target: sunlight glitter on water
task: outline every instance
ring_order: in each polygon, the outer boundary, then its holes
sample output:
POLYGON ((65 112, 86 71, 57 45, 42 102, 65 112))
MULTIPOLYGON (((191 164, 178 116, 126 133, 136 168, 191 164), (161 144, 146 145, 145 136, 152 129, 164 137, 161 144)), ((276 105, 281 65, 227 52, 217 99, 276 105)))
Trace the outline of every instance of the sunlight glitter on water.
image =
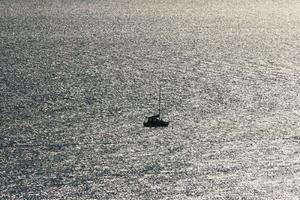
POLYGON ((19 2, 1 1, 0 6, 1 27, 0 80, 1 101, 0 138, 1 164, 0 171, 2 179, 0 198, 5 199, 241 199, 297 199, 300 190, 299 129, 299 68, 300 60, 298 50, 300 39, 299 12, 300 4, 294 1, 202 1, 163 1, 133 2, 109 1, 76 1, 39 2, 33 1, 19 2), (162 116, 171 123, 168 128, 143 128, 144 117, 157 113, 158 87, 162 85, 162 116))

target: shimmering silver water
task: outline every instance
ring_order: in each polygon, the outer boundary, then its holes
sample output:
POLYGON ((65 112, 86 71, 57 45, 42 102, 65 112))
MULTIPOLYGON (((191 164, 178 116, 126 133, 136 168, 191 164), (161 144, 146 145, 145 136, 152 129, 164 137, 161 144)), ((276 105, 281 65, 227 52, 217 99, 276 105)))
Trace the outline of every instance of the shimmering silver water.
POLYGON ((211 0, 189 0, 111 1, 81 0, 69 1, 1 0, 0 5, 0 78, 0 199, 7 199, 296 199, 300 199, 300 78, 300 2, 292 0, 231 0, 227 1, 211 0), (142 124, 144 117, 156 113, 159 84, 163 90, 163 117, 171 122, 168 128, 144 128, 142 124))

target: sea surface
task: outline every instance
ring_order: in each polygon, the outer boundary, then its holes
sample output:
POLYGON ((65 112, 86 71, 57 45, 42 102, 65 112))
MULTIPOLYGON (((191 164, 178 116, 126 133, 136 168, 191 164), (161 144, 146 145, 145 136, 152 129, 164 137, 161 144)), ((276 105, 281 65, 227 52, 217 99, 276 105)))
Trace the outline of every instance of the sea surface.
POLYGON ((72 0, 0 0, 0 199, 132 199, 136 200, 145 199, 193 199, 300 200, 300 1, 296 0, 72 0), (162 117, 171 124, 165 128, 144 128, 143 123, 145 117, 158 113, 158 87, 162 88, 162 117))

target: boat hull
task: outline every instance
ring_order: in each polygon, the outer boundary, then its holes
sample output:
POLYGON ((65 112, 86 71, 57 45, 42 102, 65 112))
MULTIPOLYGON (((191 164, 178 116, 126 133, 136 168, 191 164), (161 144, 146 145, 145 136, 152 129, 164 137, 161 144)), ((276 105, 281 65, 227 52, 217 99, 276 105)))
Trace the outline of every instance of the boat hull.
POLYGON ((144 124, 144 127, 167 127, 169 124, 169 122, 160 121, 156 121, 154 122, 146 122, 142 123, 144 124))

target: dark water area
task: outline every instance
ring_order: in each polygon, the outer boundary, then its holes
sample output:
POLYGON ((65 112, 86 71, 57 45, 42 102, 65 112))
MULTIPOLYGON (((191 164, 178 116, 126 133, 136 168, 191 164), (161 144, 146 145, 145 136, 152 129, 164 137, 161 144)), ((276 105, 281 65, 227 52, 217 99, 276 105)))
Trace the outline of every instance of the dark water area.
POLYGON ((51 1, 25 0, 1 0, 0 5, 0 177, 0 199, 289 199, 300 199, 300 53, 300 2, 292 0, 224 1, 169 0, 131 1, 61 0, 51 1), (167 128, 143 128, 144 117, 157 113, 158 89, 162 86, 162 117, 171 123, 167 128))

